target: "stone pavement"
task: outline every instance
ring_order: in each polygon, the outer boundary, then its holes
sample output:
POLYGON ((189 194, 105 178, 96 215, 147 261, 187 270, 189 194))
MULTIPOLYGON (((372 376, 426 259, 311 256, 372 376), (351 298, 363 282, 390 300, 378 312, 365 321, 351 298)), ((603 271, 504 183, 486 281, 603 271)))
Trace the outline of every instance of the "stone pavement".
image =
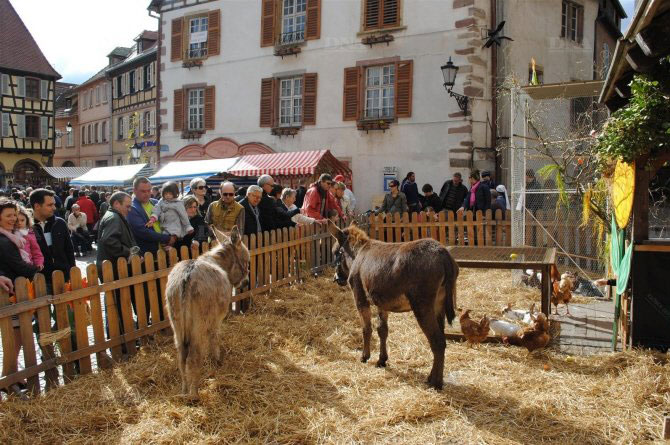
POLYGON ((558 329, 552 331, 558 334, 554 343, 561 352, 576 355, 586 355, 611 351, 611 343, 614 312, 614 301, 597 300, 589 304, 569 304, 571 315, 565 315, 565 309, 564 305, 559 305, 559 315, 551 315, 550 320, 558 325, 558 329))

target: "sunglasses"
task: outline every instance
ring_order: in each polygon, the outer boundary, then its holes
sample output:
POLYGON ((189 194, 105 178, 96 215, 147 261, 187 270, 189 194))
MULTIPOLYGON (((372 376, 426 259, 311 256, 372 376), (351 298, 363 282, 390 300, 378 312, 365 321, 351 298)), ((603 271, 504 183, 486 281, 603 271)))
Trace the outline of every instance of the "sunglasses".
POLYGON ((224 196, 229 197, 234 196, 234 193, 221 193, 221 196, 224 196))
POLYGON ((206 186, 199 186, 195 187, 195 188, 199 190, 206 189, 206 186))
POLYGON ((395 184, 389 184, 389 187, 391 188, 395 188, 398 186, 395 184))
POLYGON ((326 182, 323 184, 330 186, 332 185, 332 182, 326 182))

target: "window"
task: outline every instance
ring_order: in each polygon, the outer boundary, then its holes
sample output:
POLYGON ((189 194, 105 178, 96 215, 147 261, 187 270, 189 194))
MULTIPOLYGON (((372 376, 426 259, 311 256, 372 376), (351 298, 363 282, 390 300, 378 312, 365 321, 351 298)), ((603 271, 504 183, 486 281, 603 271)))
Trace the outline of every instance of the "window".
POLYGON ((117 139, 120 140, 124 139, 124 121, 122 117, 119 117, 117 121, 117 139))
POLYGON ((577 4, 567 1, 563 1, 562 6, 562 14, 561 37, 577 42, 581 42, 583 31, 583 7, 577 4))
POLYGON ((188 91, 188 130, 204 130, 204 89, 193 89, 188 91))
POLYGON ((103 142, 107 142, 107 122, 105 121, 103 121, 101 125, 101 141, 103 142))
POLYGON ((117 158, 116 165, 118 166, 122 165, 123 162, 122 158, 117 158))
POLYGON ((89 144, 92 144, 93 142, 92 131, 92 127, 90 123, 87 127, 87 140, 89 144))
POLYGON ((41 139, 49 139, 49 118, 46 116, 41 116, 40 119, 40 135, 41 139))
POLYGON ((98 85, 96 88, 96 105, 99 105, 101 101, 101 86, 98 85))
POLYGON ((62 146, 61 137, 56 137, 55 144, 55 148, 61 148, 62 146))
POLYGON ((129 83, 129 94, 131 94, 135 93, 135 88, 136 84, 135 79, 136 81, 135 71, 131 71, 128 75, 129 83))
POLYGON ((107 167, 108 165, 108 161, 106 160, 96 160, 95 163, 95 167, 107 167))
POLYGON ((93 107, 94 99, 94 92, 92 88, 90 91, 89 89, 88 96, 89 101, 88 103, 88 107, 91 108, 93 107))
POLYGON ((69 147, 73 147, 74 145, 74 131, 69 132, 71 133, 67 133, 66 146, 69 147))
POLYGON ((150 111, 146 111, 143 115, 142 126, 142 132, 145 136, 151 134, 151 113, 150 111))
POLYGON ((123 96, 122 87, 122 76, 118 76, 116 79, 116 97, 119 98, 123 96))
MULTIPOLYGON (((543 84, 543 69, 540 65, 536 65, 536 69, 535 69, 537 77, 538 83, 539 84, 543 84)), ((532 86, 532 81, 533 73, 532 66, 529 67, 528 76, 528 84, 532 86)))
POLYGON ((0 94, 7 95, 11 94, 10 93, 10 78, 8 74, 1 74, 0 81, 1 81, 1 85, 0 94))
POLYGON ((107 103, 108 101, 108 92, 109 84, 105 83, 102 87, 102 101, 103 103, 107 103))
POLYGON ((7 113, 2 113, 1 116, 1 129, 0 136, 3 137, 9 137, 10 135, 10 115, 7 113))
POLYGON ((25 78, 25 97, 31 99, 40 99, 40 82, 38 79, 30 78, 25 78))
POLYGON ((201 58, 207 56, 208 20, 208 17, 204 16, 205 17, 197 17, 189 19, 189 37, 188 58, 201 58))
POLYGON ((280 79, 280 91, 279 108, 280 112, 279 121, 279 126, 301 126, 302 118, 302 114, 303 76, 280 79))
POLYGON ((400 0, 364 0, 364 30, 373 30, 392 27, 396 27, 400 25, 400 0))
POLYGON ((82 126, 81 131, 81 144, 84 145, 87 143, 86 138, 86 130, 85 126, 82 126))
POLYGON ((17 86, 17 96, 21 97, 25 97, 26 95, 26 78, 24 77, 18 77, 16 78, 17 86))
POLYGON ((48 100, 49 98, 49 82, 46 80, 41 80, 40 83, 40 98, 43 100, 48 100))
POLYGON ((306 13, 306 4, 307 0, 283 0, 282 17, 282 31, 280 39, 280 44, 285 44, 304 41, 305 35, 306 13))
POLYGON ((144 83, 143 88, 148 90, 151 86, 152 78, 152 71, 151 73, 152 64, 150 64, 143 67, 144 75, 144 83))
POLYGON ((607 76, 611 59, 611 54, 610 49, 608 43, 603 43, 602 56, 602 66, 600 76, 601 74, 601 79, 605 79, 607 76))
POLYGON ((394 118, 395 65, 368 67, 366 71, 365 96, 365 113, 364 115, 366 119, 383 118, 394 118))
POLYGON ((40 120, 38 116, 25 116, 25 138, 29 138, 40 139, 40 120))
POLYGON ((94 128, 94 139, 95 143, 98 143, 99 141, 99 124, 97 123, 95 123, 94 128))

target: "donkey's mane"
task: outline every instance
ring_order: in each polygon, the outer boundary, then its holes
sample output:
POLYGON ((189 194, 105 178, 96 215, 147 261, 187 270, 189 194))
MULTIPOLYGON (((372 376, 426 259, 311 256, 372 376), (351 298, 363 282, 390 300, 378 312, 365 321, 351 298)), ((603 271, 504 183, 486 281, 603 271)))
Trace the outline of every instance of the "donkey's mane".
POLYGON ((351 246, 359 246, 357 245, 363 246, 368 244, 371 240, 364 231, 354 225, 350 225, 346 230, 350 241, 351 246))

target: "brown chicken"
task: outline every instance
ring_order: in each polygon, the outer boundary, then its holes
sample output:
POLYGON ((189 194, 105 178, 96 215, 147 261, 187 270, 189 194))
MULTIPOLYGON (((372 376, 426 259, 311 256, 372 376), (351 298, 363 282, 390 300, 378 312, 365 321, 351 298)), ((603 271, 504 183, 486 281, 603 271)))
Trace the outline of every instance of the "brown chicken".
POLYGON ((488 317, 484 316, 478 323, 469 317, 470 309, 463 311, 459 319, 461 330, 464 335, 469 346, 480 343, 487 338, 490 328, 490 323, 488 317))
POLYGON ((560 276, 560 281, 554 280, 554 273, 552 273, 552 290, 551 303, 555 305, 555 314, 558 315, 558 304, 563 303, 566 307, 566 314, 570 315, 568 304, 571 300, 575 282, 575 278, 573 274, 566 272, 560 276))
POLYGON ((507 337, 503 337, 503 343, 512 345, 521 346, 527 348, 530 353, 538 349, 544 348, 550 340, 548 320, 544 314, 540 312, 535 319, 533 326, 525 329, 520 335, 515 335, 507 337))

